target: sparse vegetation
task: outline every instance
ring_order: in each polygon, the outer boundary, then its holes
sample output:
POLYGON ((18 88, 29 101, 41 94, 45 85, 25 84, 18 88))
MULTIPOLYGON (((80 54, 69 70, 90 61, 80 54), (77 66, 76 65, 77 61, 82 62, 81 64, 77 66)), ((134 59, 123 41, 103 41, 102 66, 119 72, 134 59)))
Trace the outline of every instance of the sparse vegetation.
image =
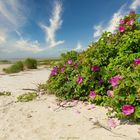
MULTIPOLYGON (((17 73, 24 70, 31 69, 37 69, 37 66, 40 65, 45 65, 51 67, 59 65, 61 63, 60 59, 61 60, 63 59, 56 58, 52 59, 54 58, 50 59, 43 59, 37 60, 32 58, 28 58, 26 59, 24 60, 26 61, 20 61, 14 62, 16 63, 10 66, 11 67, 5 68, 3 70, 4 72, 9 74, 12 73, 17 73)), ((2 60, 1 59, 0 64, 2 63, 7 64, 5 63, 10 63, 10 61, 6 60, 2 60)))
POLYGON ((17 62, 8 68, 4 68, 3 71, 9 74, 12 73, 17 73, 21 71, 23 71, 24 68, 23 63, 22 61, 17 61, 17 62))
POLYGON ((28 58, 24 61, 24 68, 27 69, 37 69, 37 60, 36 59, 28 58))
POLYGON ((18 61, 14 64, 12 65, 8 68, 4 68, 3 71, 9 74, 12 73, 17 73, 26 69, 37 69, 37 60, 36 59, 28 58, 24 61, 18 61))
POLYGON ((38 87, 38 91, 44 92, 42 93, 44 94, 48 93, 47 89, 47 85, 45 84, 39 84, 38 87))
POLYGON ((0 92, 0 96, 10 96, 11 94, 11 92, 7 91, 2 91, 4 92, 0 92))
POLYGON ((17 97, 17 101, 20 102, 27 102, 31 101, 37 97, 38 96, 36 92, 27 92, 29 93, 25 93, 17 97))

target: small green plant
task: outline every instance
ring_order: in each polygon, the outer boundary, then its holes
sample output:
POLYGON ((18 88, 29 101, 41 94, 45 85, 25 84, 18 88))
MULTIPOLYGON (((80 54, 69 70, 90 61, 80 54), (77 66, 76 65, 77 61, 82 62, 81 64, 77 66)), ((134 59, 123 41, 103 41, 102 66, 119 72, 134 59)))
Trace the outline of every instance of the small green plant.
POLYGON ((24 65, 25 69, 37 69, 37 60, 36 59, 28 58, 24 61, 24 65))
POLYGON ((7 91, 2 91, 4 92, 0 92, 0 96, 10 96, 11 94, 11 92, 7 91))
POLYGON ((23 71, 23 65, 22 61, 17 61, 17 62, 8 68, 4 68, 3 71, 9 74, 12 73, 17 73, 21 71, 23 71))
POLYGON ((39 84, 38 87, 38 91, 42 92, 42 94, 50 94, 47 89, 47 85, 45 84, 39 84))
POLYGON ((31 101, 37 97, 38 96, 36 92, 27 92, 29 93, 25 93, 17 97, 17 101, 20 102, 27 102, 31 101))

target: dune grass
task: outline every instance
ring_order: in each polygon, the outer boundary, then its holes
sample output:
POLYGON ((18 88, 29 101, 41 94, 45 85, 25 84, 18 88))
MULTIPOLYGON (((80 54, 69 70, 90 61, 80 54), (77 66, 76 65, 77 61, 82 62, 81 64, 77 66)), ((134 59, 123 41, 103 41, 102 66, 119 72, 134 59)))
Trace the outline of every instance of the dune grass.
POLYGON ((28 58, 22 63, 24 64, 24 68, 29 69, 37 69, 37 60, 36 59, 28 58))
POLYGON ((29 93, 25 93, 17 97, 17 101, 20 102, 27 102, 31 101, 37 97, 38 96, 36 92, 27 92, 29 93))
POLYGON ((14 63, 14 64, 7 68, 4 68, 3 70, 4 72, 9 74, 12 73, 17 73, 26 69, 37 69, 37 60, 36 59, 28 58, 26 59, 24 60, 26 61, 18 61, 14 63))
POLYGON ((11 66, 7 68, 4 68, 3 70, 4 72, 9 74, 12 73, 19 73, 17 72, 23 71, 24 68, 23 63, 22 61, 17 61, 16 63, 11 66))
POLYGON ((10 96, 11 94, 11 92, 5 91, 1 92, 0 91, 0 96, 10 96))

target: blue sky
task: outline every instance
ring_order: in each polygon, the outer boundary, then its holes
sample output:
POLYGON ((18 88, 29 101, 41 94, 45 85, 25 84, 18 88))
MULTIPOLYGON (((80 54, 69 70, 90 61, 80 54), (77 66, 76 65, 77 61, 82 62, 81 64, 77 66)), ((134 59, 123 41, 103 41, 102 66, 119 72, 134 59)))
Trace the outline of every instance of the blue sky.
POLYGON ((131 10, 135 10, 136 12, 140 12, 140 0, 85 0, 0 0, 0 59, 11 58, 36 57, 58 57, 61 53, 72 50, 81 51, 87 48, 90 43, 96 41, 101 36, 102 32, 107 31, 114 32, 116 29, 120 18, 127 14, 131 10))

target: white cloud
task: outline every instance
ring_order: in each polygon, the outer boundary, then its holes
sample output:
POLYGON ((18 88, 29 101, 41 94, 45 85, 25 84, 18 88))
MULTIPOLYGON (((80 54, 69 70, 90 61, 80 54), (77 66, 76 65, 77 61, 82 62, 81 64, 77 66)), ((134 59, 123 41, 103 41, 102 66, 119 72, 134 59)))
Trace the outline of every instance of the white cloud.
POLYGON ((130 9, 135 10, 137 10, 140 5, 140 0, 133 0, 132 4, 130 5, 130 9))
POLYGON ((95 33, 94 31, 93 37, 94 39, 99 37, 99 35, 100 37, 103 31, 103 28, 101 24, 99 25, 95 25, 94 27, 95 33))
POLYGON ((25 39, 22 36, 18 30, 21 27, 25 24, 28 17, 25 14, 25 10, 27 10, 26 6, 25 8, 22 2, 18 0, 0 0, 0 48, 1 46, 0 51, 9 53, 16 52, 16 51, 31 52, 35 53, 39 52, 43 50, 40 46, 39 42, 37 41, 33 41, 25 39), (12 32, 16 32, 19 37, 20 38, 14 38, 15 41, 6 40, 7 38, 14 39, 10 36, 8 35, 12 32))
POLYGON ((23 39, 23 38, 20 32, 16 30, 17 31, 15 31, 21 40, 23 39))
POLYGON ((41 28, 42 28, 45 33, 46 37, 46 42, 49 47, 55 47, 64 43, 65 42, 61 40, 57 41, 56 40, 56 32, 59 28, 60 30, 60 28, 62 24, 61 13, 62 15, 62 4, 58 1, 57 0, 54 4, 54 5, 51 18, 49 20, 50 25, 48 26, 41 23, 39 24, 41 28))
POLYGON ((72 50, 78 51, 82 51, 83 49, 83 47, 80 42, 78 42, 76 48, 75 48, 72 50))
POLYGON ((14 45, 13 43, 13 48, 14 48, 21 51, 29 51, 35 53, 37 53, 43 51, 42 47, 41 49, 40 46, 40 45, 38 41, 36 40, 37 41, 32 41, 21 39, 19 41, 18 39, 15 43, 14 45))
POLYGON ((26 16, 24 15, 24 11, 22 7, 22 3, 18 3, 21 1, 17 0, 0 0, 0 31, 2 30, 6 33, 13 31, 14 31, 20 27, 23 26, 26 21, 26 16))
POLYGON ((101 36, 103 32, 108 31, 109 32, 113 32, 117 29, 119 22, 120 19, 126 14, 125 7, 127 5, 123 5, 116 13, 114 13, 109 22, 105 25, 99 24, 100 25, 95 25, 94 27, 94 31, 93 35, 94 41, 98 40, 100 36, 101 36))
POLYGON ((43 51, 46 50, 40 47, 40 43, 36 40, 34 41, 30 40, 26 40, 22 38, 19 39, 15 41, 10 41, 2 44, 1 42, 0 47, 0 52, 9 53, 9 54, 21 52, 25 53, 26 52, 35 53, 33 54, 38 53, 43 51))
POLYGON ((0 36, 0 44, 2 44, 6 42, 6 37, 4 36, 0 36))
POLYGON ((18 0, 0 0, 0 45, 4 43, 6 43, 8 37, 10 33, 15 31, 16 30, 20 27, 23 26, 26 21, 26 20, 23 9, 22 8, 22 4, 18 2, 20 1, 18 0))
POLYGON ((15 42, 14 42, 12 46, 13 50, 17 51, 15 50, 26 51, 36 53, 43 51, 44 49, 40 47, 40 45, 38 41, 37 40, 33 41, 24 39, 22 35, 19 31, 16 31, 16 32, 20 39, 19 39, 15 42))

